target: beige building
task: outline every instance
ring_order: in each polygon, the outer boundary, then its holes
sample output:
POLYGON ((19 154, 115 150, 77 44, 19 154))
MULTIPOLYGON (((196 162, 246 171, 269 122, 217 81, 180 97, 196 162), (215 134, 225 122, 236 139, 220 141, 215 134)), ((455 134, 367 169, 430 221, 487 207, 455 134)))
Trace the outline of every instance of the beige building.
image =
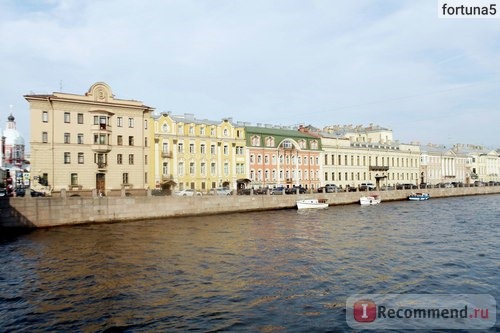
POLYGON ((98 81, 83 95, 56 92, 49 95, 27 95, 23 97, 29 102, 31 115, 31 173, 32 179, 48 185, 52 191, 69 190, 89 190, 96 189, 98 193, 106 194, 114 190, 145 189, 149 180, 148 170, 149 156, 148 122, 152 108, 134 100, 116 99, 108 85, 98 81))
POLYGON ((239 183, 244 182, 246 177, 245 135, 243 126, 233 123, 231 118, 215 121, 196 119, 193 114, 173 115, 166 112, 151 118, 151 135, 155 143, 151 147, 151 154, 154 158, 154 162, 150 167, 150 172, 153 176, 150 180, 150 188, 163 189, 170 191, 174 190, 192 189, 205 193, 214 188, 221 188, 236 189, 239 183))
POLYGON ((420 172, 421 182, 425 183, 428 185, 434 185, 453 182, 469 184, 471 180, 470 176, 472 163, 472 157, 462 153, 457 150, 449 148, 443 145, 429 144, 421 147, 420 172))
POLYGON ((399 184, 412 184, 417 185, 419 181, 420 150, 418 145, 410 144, 402 144, 393 140, 392 130, 374 125, 366 127, 358 126, 332 126, 326 127, 321 131, 317 131, 321 137, 323 151, 322 162, 322 184, 334 184, 343 188, 350 187, 358 187, 363 183, 371 183, 380 187, 395 186, 399 184))
POLYGON ((468 176, 471 182, 479 181, 482 182, 500 182, 500 154, 498 150, 489 149, 486 147, 480 145, 466 144, 455 144, 452 149, 456 153, 467 157, 470 164, 468 170, 466 177, 466 183, 470 182, 467 178, 468 176))

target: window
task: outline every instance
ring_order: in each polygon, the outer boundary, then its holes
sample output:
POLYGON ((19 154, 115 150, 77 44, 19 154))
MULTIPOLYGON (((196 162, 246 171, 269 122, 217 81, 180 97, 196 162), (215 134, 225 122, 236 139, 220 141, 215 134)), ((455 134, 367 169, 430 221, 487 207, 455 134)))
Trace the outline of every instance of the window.
POLYGON ((107 144, 106 135, 107 134, 94 134, 94 144, 104 145, 107 144))
POLYGON ((43 122, 47 123, 48 121, 48 111, 43 111, 42 114, 42 122, 43 122))
POLYGON ((129 136, 129 146, 134 146, 134 137, 133 136, 129 136))
POLYGON ((184 134, 184 128, 182 124, 180 125, 178 125, 178 134, 182 134, 180 135, 184 134))
POLYGON ((162 126, 162 130, 163 132, 167 132, 169 131, 169 127, 168 124, 164 123, 162 126))
POLYGON ((215 132, 215 127, 211 127, 211 131, 209 132, 211 132, 211 136, 215 136, 216 135, 215 132))
POLYGON ((145 157, 144 161, 144 165, 148 165, 148 156, 147 155, 143 156, 145 157))
POLYGON ((180 142, 178 144, 178 151, 179 153, 183 153, 184 151, 183 144, 184 143, 180 142))
POLYGON ((70 133, 64 133, 64 142, 65 144, 69 144, 70 142, 70 133))
POLYGON ((205 127, 203 126, 201 127, 200 128, 200 135, 204 136, 205 134, 205 127))
POLYGON ((123 145, 123 139, 122 135, 118 135, 117 138, 117 145, 123 145))
POLYGON ((47 143, 48 141, 48 132, 42 132, 42 141, 43 143, 47 143))
POLYGON ((123 162, 122 158, 122 154, 117 154, 117 164, 121 165, 123 162))
POLYGON ((123 184, 129 184, 129 182, 128 173, 124 173, 123 172, 122 177, 123 184))
POLYGON ((190 143, 189 146, 189 151, 192 155, 193 153, 194 155, 195 151, 194 143, 190 143))
POLYGON ((144 129, 147 129, 148 127, 148 120, 145 120, 144 123, 144 129))
POLYGON ((170 153, 169 152, 169 144, 168 142, 164 142, 162 146, 162 152, 166 154, 170 153))
POLYGON ((77 123, 79 124, 83 124, 84 122, 84 118, 83 113, 78 113, 77 116, 77 123))
POLYGON ((83 133, 78 133, 77 136, 77 143, 79 144, 83 144, 84 142, 84 138, 83 133))
POLYGON ((100 116, 99 119, 99 128, 103 130, 107 129, 106 128, 107 122, 107 117, 103 116, 100 116))
POLYGON ((178 174, 179 176, 183 176, 184 174, 184 162, 179 162, 178 165, 178 174))
POLYGON ((236 154, 239 155, 243 155, 244 149, 242 146, 237 146, 236 149, 236 154))
POLYGON ((123 127, 123 117, 117 117, 117 127, 123 127))
POLYGON ((194 175, 195 173, 195 164, 194 162, 190 162, 189 167, 189 169, 190 175, 194 175))
POLYGON ((189 133, 190 135, 194 135, 195 133, 194 128, 195 130, 194 126, 191 125, 189 128, 189 133))
POLYGON ((145 139, 144 144, 145 147, 148 147, 148 138, 147 137, 143 138, 145 139))
POLYGON ((93 121, 94 125, 98 125, 99 123, 99 118, 96 114, 93 118, 93 121))
POLYGON ((64 152, 64 164, 69 164, 71 163, 70 152, 64 152))
POLYGON ((212 144, 211 147, 211 154, 214 155, 216 154, 216 149, 214 144, 212 144))
POLYGON ((64 123, 70 123, 70 114, 69 112, 65 112, 64 115, 64 123))
POLYGON ((200 167, 200 173, 203 175, 207 174, 206 173, 206 164, 205 162, 201 162, 200 167))
POLYGON ((228 155, 229 153, 229 149, 227 145, 224 145, 223 150, 224 155, 228 155))
POLYGON ((133 128, 134 126, 134 118, 129 118, 128 120, 128 124, 129 128, 133 128))
POLYGON ((212 162, 211 165, 211 174, 214 175, 216 174, 216 166, 215 162, 212 162))
POLYGON ((71 173, 71 185, 74 186, 78 185, 78 174, 76 173, 71 173))
POLYGON ((206 148, 205 150, 206 146, 205 144, 201 144, 200 146, 200 150, 201 154, 205 154, 206 150, 206 148))
POLYGON ((229 134, 229 132, 227 128, 226 127, 223 131, 223 134, 226 138, 229 134))
MULTIPOLYGON (((242 163, 236 163, 236 173, 239 174, 244 174, 245 170, 244 172, 244 164, 242 163)), ((273 171, 275 171, 274 169, 273 171)))
POLYGON ((83 152, 79 152, 78 155, 78 164, 84 164, 84 154, 83 152))
POLYGON ((132 165, 134 164, 134 154, 129 154, 129 159, 128 157, 129 161, 129 164, 132 165))
POLYGON ((229 175, 229 164, 230 163, 226 162, 224 164, 224 175, 229 175))
POLYGON ((168 171, 169 167, 168 169, 168 162, 163 162, 162 169, 163 176, 164 175, 168 175, 169 172, 168 171))

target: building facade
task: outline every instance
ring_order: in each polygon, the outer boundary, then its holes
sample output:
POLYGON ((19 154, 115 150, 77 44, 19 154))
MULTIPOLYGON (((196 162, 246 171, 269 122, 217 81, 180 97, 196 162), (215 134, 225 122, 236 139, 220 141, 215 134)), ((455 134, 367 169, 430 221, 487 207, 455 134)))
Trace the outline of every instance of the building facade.
POLYGON ((469 156, 451 148, 449 148, 443 145, 429 144, 421 147, 420 168, 420 174, 421 182, 429 185, 433 185, 456 182, 457 183, 470 184, 471 180, 470 173, 471 175, 472 157, 469 156))
POLYGON ((276 126, 266 125, 262 126, 245 126, 246 142, 248 161, 248 178, 252 181, 251 185, 255 188, 276 187, 285 187, 300 186, 314 189, 319 187, 321 182, 320 175, 321 167, 320 163, 321 147, 321 140, 319 137, 293 129, 276 126))
MULTIPOLYGON (((480 145, 466 144, 455 144, 452 149, 457 154, 462 155, 467 157, 469 163, 468 173, 466 177, 470 178, 470 182, 480 181, 481 182, 500 182, 500 155, 498 150, 489 149, 486 147, 480 145)), ((466 178, 466 183, 469 183, 469 179, 466 178)))
POLYGON ((323 149, 322 156, 322 184, 334 184, 343 188, 350 187, 355 188, 364 183, 371 183, 380 187, 394 187, 400 184, 410 184, 417 185, 419 181, 420 150, 418 145, 410 144, 402 144, 397 141, 393 141, 392 130, 373 125, 367 127, 357 126, 327 126, 322 130, 309 129, 321 135, 323 149))
POLYGON ((29 102, 31 117, 31 176, 33 180, 49 187, 52 191, 71 190, 97 190, 102 196, 113 190, 145 189, 149 181, 148 169, 149 155, 149 119, 153 108, 134 100, 116 99, 108 85, 102 82, 97 82, 83 95, 56 92, 49 95, 27 95, 23 97, 29 102))
POLYGON ((245 136, 243 127, 233 123, 232 119, 228 118, 221 121, 213 121, 196 119, 193 114, 173 115, 166 112, 151 118, 151 136, 154 142, 151 152, 154 162, 149 171, 154 175, 150 186, 154 188, 170 191, 174 190, 193 189, 206 194, 210 189, 223 187, 230 189, 238 189, 238 184, 244 182, 246 175, 245 136))

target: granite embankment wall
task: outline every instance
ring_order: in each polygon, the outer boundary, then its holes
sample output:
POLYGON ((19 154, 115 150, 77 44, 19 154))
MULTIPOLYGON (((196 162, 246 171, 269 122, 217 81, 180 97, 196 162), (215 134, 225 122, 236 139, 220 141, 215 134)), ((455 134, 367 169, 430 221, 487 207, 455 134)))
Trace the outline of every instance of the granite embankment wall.
MULTIPOLYGON (((296 207, 296 200, 308 198, 326 199, 330 205, 341 205, 358 203, 362 192, 318 193, 298 195, 246 195, 189 197, 155 196, 99 197, 40 197, 8 198, 0 200, 0 227, 23 227, 36 228, 91 223, 100 223, 187 216, 230 213, 235 212, 270 210, 292 208, 296 207)), ((500 186, 492 187, 473 187, 433 189, 425 190, 434 198, 456 196, 479 195, 500 193, 500 186)), ((380 194, 383 202, 388 201, 405 200, 412 190, 393 190, 389 191, 371 192, 380 194)))

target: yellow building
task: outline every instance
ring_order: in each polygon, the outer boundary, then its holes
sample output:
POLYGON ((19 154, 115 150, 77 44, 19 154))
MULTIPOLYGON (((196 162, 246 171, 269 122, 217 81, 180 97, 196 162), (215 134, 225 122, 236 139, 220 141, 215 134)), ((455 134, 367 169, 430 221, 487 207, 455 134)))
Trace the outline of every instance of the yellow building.
POLYGON ((246 177, 246 170, 245 141, 244 127, 234 124, 230 118, 220 121, 200 120, 195 118, 193 114, 173 115, 166 113, 151 117, 151 136, 154 140, 150 153, 154 161, 150 167, 151 179, 150 184, 151 188, 162 189, 169 191, 187 189, 194 189, 206 194, 212 188, 224 187, 236 190, 238 182, 242 182, 246 177))
POLYGON ((94 190, 104 195, 114 190, 129 190, 137 189, 144 190, 148 183, 147 165, 149 158, 148 121, 153 108, 143 105, 140 101, 116 99, 108 85, 100 81, 92 85, 84 95, 71 94, 58 92, 48 95, 24 95, 30 106, 31 130, 31 172, 33 180, 50 187, 52 191, 71 190, 94 190))

